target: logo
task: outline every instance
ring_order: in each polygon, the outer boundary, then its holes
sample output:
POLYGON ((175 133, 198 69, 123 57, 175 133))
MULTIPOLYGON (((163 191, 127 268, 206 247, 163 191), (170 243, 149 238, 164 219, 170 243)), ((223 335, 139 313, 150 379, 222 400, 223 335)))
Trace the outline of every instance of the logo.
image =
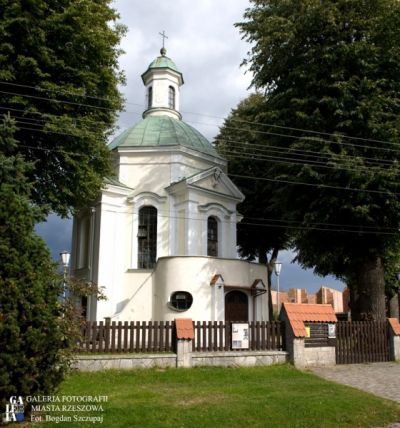
POLYGON ((24 404, 22 396, 10 396, 9 402, 6 406, 5 412, 3 415, 3 423, 18 422, 24 422, 24 404))

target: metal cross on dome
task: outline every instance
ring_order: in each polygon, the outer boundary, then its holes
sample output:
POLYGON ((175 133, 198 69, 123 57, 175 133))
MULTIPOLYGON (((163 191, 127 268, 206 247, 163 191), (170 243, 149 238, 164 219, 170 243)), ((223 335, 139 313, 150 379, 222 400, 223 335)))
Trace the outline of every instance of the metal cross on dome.
POLYGON ((164 29, 162 33, 160 32, 159 34, 162 36, 163 40, 162 48, 166 47, 164 45, 164 43, 166 38, 167 38, 169 37, 165 35, 165 31, 164 29))

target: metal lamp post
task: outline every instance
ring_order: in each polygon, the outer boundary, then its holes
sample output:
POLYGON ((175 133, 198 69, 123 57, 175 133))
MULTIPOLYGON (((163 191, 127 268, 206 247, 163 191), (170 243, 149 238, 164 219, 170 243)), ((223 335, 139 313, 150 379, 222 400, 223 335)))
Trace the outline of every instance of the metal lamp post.
POLYGON ((277 313, 279 317, 280 308, 279 305, 279 300, 280 284, 279 279, 282 267, 282 263, 278 261, 275 261, 274 264, 274 270, 275 274, 277 277, 277 313))
POLYGON ((65 299, 66 295, 66 287, 68 270, 70 258, 70 253, 67 251, 63 251, 60 253, 61 261, 61 262, 63 266, 63 296, 65 299))

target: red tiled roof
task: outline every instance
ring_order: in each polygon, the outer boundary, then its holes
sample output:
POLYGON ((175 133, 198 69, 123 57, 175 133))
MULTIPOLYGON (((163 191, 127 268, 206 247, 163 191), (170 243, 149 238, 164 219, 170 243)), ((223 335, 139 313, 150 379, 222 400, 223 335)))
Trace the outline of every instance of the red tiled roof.
POLYGON ((283 309, 286 313, 295 337, 306 337, 306 332, 304 322, 338 322, 333 307, 329 304, 307 304, 283 303, 283 304, 283 309))
POLYGON ((399 321, 395 318, 388 318, 389 323, 392 329, 394 334, 396 335, 400 335, 400 325, 399 321))
POLYGON ((191 319, 186 319, 182 318, 180 319, 175 319, 175 322, 177 339, 194 339, 194 332, 193 323, 191 319))

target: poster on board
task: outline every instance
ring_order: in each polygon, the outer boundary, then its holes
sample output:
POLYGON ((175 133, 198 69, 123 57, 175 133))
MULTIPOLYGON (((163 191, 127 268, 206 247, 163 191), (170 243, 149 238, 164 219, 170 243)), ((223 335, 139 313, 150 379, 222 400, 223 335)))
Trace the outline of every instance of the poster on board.
POLYGON ((249 347, 249 324, 247 323, 232 323, 232 349, 248 349, 249 347))

